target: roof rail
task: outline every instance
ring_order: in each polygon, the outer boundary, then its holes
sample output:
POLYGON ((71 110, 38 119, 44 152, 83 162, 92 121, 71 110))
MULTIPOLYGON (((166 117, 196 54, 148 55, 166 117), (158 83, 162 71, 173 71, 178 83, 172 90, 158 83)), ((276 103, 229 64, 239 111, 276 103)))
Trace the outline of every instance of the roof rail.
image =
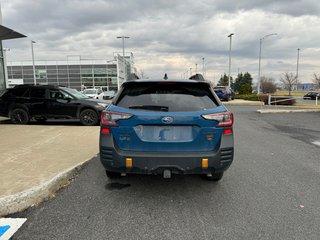
POLYGON ((53 87, 57 87, 57 86, 61 87, 65 87, 65 86, 50 84, 42 84, 36 83, 38 84, 22 84, 16 85, 12 88, 32 87, 49 87, 47 86, 53 87))
POLYGON ((205 81, 205 80, 202 74, 194 74, 196 75, 191 75, 193 76, 189 77, 189 80, 192 80, 205 81))
POLYGON ((128 78, 127 81, 130 81, 139 79, 139 78, 135 73, 131 73, 128 78))
POLYGON ((17 85, 16 85, 12 88, 16 88, 30 86, 34 86, 34 84, 19 84, 17 85))

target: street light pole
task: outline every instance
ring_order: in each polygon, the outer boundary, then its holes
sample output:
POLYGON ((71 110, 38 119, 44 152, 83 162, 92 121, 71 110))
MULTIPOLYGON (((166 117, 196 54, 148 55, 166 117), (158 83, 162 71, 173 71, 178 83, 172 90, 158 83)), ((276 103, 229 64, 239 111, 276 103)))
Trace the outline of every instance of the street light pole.
POLYGON ((195 67, 196 71, 195 69, 195 74, 197 74, 197 64, 198 66, 197 62, 195 65, 196 69, 195 67))
POLYGON ((31 40, 31 44, 32 56, 33 67, 33 71, 34 85, 36 85, 36 79, 35 68, 34 53, 33 44, 36 43, 35 41, 31 40))
POLYGON ((205 59, 203 56, 202 61, 202 75, 204 76, 205 69, 205 65, 204 61, 205 63, 205 59))
POLYGON ((2 48, 3 58, 4 69, 5 81, 5 87, 8 88, 9 88, 8 78, 7 63, 7 58, 6 56, 8 51, 10 51, 10 48, 2 48))
POLYGON ((261 78, 260 80, 261 76, 260 78, 261 70, 261 56, 262 42, 265 38, 275 35, 277 35, 277 33, 274 33, 266 35, 260 39, 259 57, 259 63, 258 78, 257 94, 260 94, 260 86, 261 78))
POLYGON ((192 76, 192 68, 190 68, 190 76, 192 76))
POLYGON ((296 76, 297 82, 298 80, 299 66, 300 51, 302 49, 298 48, 297 51, 297 63, 296 76))
POLYGON ((231 84, 230 74, 231 72, 231 52, 232 40, 232 36, 235 34, 233 33, 229 34, 228 36, 230 39, 229 54, 229 68, 228 81, 228 85, 230 88, 231 84))
POLYGON ((124 36, 120 36, 116 38, 120 39, 121 37, 122 41, 123 55, 123 59, 125 56, 124 43, 124 39, 128 39, 131 37, 124 36))

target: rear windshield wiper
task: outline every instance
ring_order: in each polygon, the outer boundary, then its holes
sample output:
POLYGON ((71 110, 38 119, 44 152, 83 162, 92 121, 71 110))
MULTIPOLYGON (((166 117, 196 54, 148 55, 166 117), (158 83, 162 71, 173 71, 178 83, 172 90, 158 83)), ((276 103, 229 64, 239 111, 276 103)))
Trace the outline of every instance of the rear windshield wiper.
POLYGON ((166 106, 150 105, 138 105, 136 106, 129 106, 130 109, 141 109, 148 110, 161 111, 168 112, 168 109, 170 109, 166 106))

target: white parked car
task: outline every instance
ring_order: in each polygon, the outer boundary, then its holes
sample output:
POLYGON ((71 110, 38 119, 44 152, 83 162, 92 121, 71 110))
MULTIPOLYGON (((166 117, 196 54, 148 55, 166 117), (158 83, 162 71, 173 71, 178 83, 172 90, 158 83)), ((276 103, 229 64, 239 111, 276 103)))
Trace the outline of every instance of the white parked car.
POLYGON ((83 93, 87 96, 91 98, 98 99, 102 100, 103 99, 101 94, 102 92, 102 90, 100 89, 90 88, 83 91, 83 93))
POLYGON ((115 91, 111 90, 109 91, 103 91, 105 92, 101 93, 103 101, 104 100, 108 100, 112 99, 115 95, 115 91))

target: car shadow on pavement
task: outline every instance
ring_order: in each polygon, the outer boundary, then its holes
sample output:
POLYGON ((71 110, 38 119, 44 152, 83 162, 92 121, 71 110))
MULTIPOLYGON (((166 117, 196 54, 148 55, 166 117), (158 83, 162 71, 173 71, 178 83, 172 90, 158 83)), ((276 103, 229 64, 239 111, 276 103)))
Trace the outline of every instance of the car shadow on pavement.
POLYGON ((188 191, 192 188, 195 192, 195 189, 204 189, 208 187, 211 189, 213 188, 219 188, 219 182, 209 181, 202 177, 198 175, 172 175, 172 177, 168 179, 164 179, 161 175, 146 175, 132 174, 128 174, 127 176, 116 179, 107 179, 105 189, 109 191, 120 190, 124 190, 132 188, 143 191, 147 194, 154 195, 156 191, 158 195, 159 193, 174 194, 178 188, 180 192, 188 191))

